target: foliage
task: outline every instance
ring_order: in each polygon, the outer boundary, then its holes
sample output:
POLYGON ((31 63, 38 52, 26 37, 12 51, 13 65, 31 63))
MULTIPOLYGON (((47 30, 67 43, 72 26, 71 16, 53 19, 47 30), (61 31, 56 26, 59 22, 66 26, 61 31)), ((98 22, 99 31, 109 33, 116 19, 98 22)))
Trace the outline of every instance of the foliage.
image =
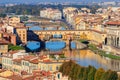
POLYGON ((40 13, 40 10, 45 8, 49 8, 60 9, 58 10, 62 11, 64 7, 75 7, 79 9, 85 7, 90 9, 92 13, 95 13, 98 8, 100 8, 100 6, 96 5, 60 5, 62 4, 54 5, 50 4, 46 5, 41 4, 39 5, 33 5, 22 4, 18 5, 6 7, 4 6, 0 6, 0 13, 14 13, 18 15, 37 15, 37 17, 40 13))
POLYGON ((96 72, 94 78, 94 80, 100 80, 100 78, 102 77, 102 73, 103 75, 105 71, 103 70, 105 69, 99 68, 96 72))
POLYGON ((0 17, 5 18, 6 16, 7 15, 2 13, 1 12, 0 17))
POLYGON ((20 19, 22 21, 28 21, 29 18, 26 16, 21 16, 20 19))
POLYGON ((100 68, 97 70, 95 70, 97 69, 92 66, 87 67, 83 67, 75 63, 75 62, 71 60, 68 62, 66 62, 62 64, 59 70, 61 73, 62 71, 63 77, 64 75, 69 77, 69 80, 117 80, 118 78, 117 72, 109 70, 107 71, 105 71, 101 68, 100 68))
POLYGON ((15 46, 11 44, 8 45, 9 50, 24 50, 24 47, 16 45, 17 46, 15 46))
POLYGON ((66 55, 62 54, 58 56, 61 58, 65 58, 65 56, 66 55))

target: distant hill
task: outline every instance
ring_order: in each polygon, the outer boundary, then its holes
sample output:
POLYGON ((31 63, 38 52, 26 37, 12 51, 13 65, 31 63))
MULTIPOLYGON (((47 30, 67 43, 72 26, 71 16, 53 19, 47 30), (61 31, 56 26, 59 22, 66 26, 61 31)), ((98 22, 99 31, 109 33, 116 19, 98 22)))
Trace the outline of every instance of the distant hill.
POLYGON ((45 2, 100 2, 113 1, 120 1, 118 0, 0 0, 0 3, 32 3, 45 2))

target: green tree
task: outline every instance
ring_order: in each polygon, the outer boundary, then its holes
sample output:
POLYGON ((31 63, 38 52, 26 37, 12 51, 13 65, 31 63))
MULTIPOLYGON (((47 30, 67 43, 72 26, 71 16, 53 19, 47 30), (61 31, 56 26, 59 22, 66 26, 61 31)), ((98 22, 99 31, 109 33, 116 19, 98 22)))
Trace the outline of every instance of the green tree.
POLYGON ((117 80, 118 79, 118 75, 117 72, 113 71, 112 70, 109 74, 109 75, 108 79, 111 80, 117 80))
POLYGON ((87 79, 88 75, 89 69, 85 67, 84 66, 83 76, 81 80, 88 80, 88 77, 87 79))
POLYGON ((87 80, 94 80, 94 77, 96 72, 96 68, 92 66, 90 66, 88 67, 89 71, 88 75, 87 80))
POLYGON ((2 13, 1 12, 0 17, 5 18, 6 16, 7 15, 2 13))
POLYGON ((9 44, 8 47, 9 50, 24 50, 24 47, 16 45, 17 46, 15 46, 11 44, 9 44))
POLYGON ((94 80, 100 80, 101 77, 105 72, 103 68, 99 68, 96 72, 95 75, 94 80))

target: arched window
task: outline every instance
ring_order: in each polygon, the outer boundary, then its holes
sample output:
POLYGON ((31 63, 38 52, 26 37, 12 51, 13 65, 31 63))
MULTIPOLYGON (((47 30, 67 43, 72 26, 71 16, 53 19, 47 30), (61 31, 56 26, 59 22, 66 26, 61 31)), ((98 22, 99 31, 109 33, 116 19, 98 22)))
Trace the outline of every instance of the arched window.
POLYGON ((60 79, 60 74, 56 75, 58 76, 58 79, 60 79))
POLYGON ((119 47, 119 37, 117 37, 117 47, 119 47))
POLYGON ((105 45, 107 45, 107 36, 105 39, 105 45))

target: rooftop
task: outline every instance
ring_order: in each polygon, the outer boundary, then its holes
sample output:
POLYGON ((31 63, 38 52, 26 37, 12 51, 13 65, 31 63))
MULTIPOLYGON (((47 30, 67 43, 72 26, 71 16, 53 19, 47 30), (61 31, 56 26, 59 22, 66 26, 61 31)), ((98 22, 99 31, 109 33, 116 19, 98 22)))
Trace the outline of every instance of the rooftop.
POLYGON ((8 44, 9 42, 4 39, 0 39, 0 45, 8 44))
POLYGON ((104 24, 111 25, 120 25, 120 21, 109 21, 104 24))

